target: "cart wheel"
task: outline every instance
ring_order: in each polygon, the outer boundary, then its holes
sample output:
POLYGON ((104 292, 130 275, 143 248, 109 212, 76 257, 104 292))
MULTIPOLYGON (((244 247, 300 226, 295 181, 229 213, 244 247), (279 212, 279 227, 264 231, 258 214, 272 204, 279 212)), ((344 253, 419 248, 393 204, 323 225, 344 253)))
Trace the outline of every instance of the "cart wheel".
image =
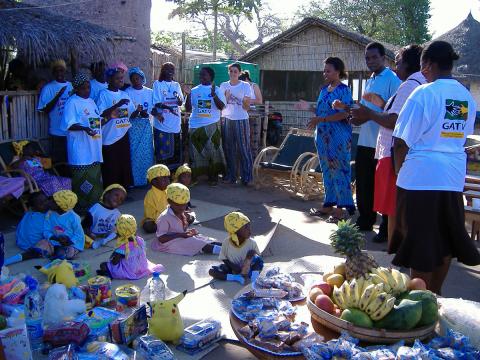
POLYGON ((204 344, 203 345, 203 341, 201 341, 198 343, 198 347, 201 348, 203 348, 204 344))

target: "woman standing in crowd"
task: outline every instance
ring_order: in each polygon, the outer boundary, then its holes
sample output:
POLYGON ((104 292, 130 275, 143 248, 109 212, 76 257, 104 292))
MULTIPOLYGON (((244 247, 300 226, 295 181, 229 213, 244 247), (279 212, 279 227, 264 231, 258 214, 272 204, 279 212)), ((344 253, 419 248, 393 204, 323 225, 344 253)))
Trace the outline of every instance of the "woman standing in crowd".
POLYGON ((152 89, 144 86, 146 82, 146 77, 142 70, 137 67, 131 67, 128 72, 131 84, 125 91, 133 102, 134 107, 138 109, 140 114, 135 118, 131 118, 131 127, 129 131, 132 168, 134 186, 142 186, 147 185, 146 176, 147 170, 154 164, 154 157, 152 128, 149 116, 153 106, 153 94, 152 89))
POLYGON ((228 66, 229 76, 230 80, 221 84, 220 89, 225 96, 226 101, 226 105, 222 112, 222 133, 223 145, 226 158, 227 170, 225 178, 225 183, 236 183, 237 177, 237 172, 236 165, 238 156, 240 157, 241 173, 241 180, 244 185, 248 185, 253 179, 253 163, 250 142, 250 132, 248 116, 252 94, 251 88, 249 84, 239 79, 241 71, 241 67, 239 63, 234 63, 228 66))
POLYGON ((133 183, 131 165, 130 143, 128 131, 131 125, 129 119, 135 117, 139 114, 139 110, 135 108, 129 97, 124 91, 120 90, 124 84, 123 77, 123 72, 117 68, 109 68, 106 72, 106 76, 108 84, 108 88, 101 91, 97 103, 101 116, 104 120, 102 132, 103 152, 102 176, 104 188, 117 182, 126 188, 130 187, 133 183))
POLYGON ((94 101, 90 96, 91 89, 88 77, 82 73, 78 73, 73 80, 74 95, 67 101, 65 107, 63 127, 67 132, 68 164, 70 165, 72 174, 72 190, 77 194, 78 198, 77 208, 79 213, 83 213, 87 211, 90 206, 98 201, 103 191, 102 182, 101 164, 103 160, 102 153, 102 133, 100 113, 94 101))
POLYGON ((250 85, 251 89, 251 103, 249 113, 250 138, 252 157, 252 159, 255 159, 259 151, 261 144, 262 118, 262 114, 258 110, 256 106, 263 104, 263 97, 260 89, 258 85, 251 80, 249 70, 244 70, 239 77, 239 80, 245 81, 250 85))
POLYGON ((217 184, 219 174, 224 172, 225 168, 225 160, 222 146, 220 120, 221 115, 221 111, 225 106, 226 101, 222 91, 213 82, 215 75, 214 71, 209 67, 203 67, 200 71, 199 75, 200 85, 193 88, 187 97, 185 106, 187 111, 191 113, 189 120, 189 146, 192 175, 195 179, 202 175, 207 175, 209 183, 213 185, 217 184))
POLYGON ((351 170, 350 166, 352 130, 351 126, 347 120, 348 114, 345 110, 338 110, 333 107, 336 100, 341 101, 344 106, 349 106, 354 103, 349 87, 341 82, 347 76, 343 61, 336 57, 329 57, 324 62, 324 77, 327 84, 321 89, 315 110, 316 116, 312 118, 308 124, 308 129, 316 129, 316 144, 320 165, 322 171, 325 194, 324 203, 320 209, 311 209, 310 213, 315 216, 330 215, 328 222, 336 222, 346 217, 343 208, 351 215, 356 212, 351 189, 351 170))
POLYGON ((397 186, 396 225, 393 233, 391 250, 396 254, 392 262, 396 266, 411 268, 411 276, 422 278, 426 283, 428 289, 440 295, 442 286, 449 269, 451 259, 455 258, 466 265, 473 266, 480 264, 480 254, 465 229, 464 203, 462 194, 466 175, 466 156, 464 145, 468 135, 473 133, 476 111, 476 105, 470 93, 465 87, 452 77, 453 62, 459 58, 449 43, 442 41, 434 41, 424 49, 421 58, 421 71, 429 83, 418 87, 408 99, 400 113, 393 133, 395 169, 398 173, 397 186))
POLYGON ((60 59, 52 62, 51 68, 54 80, 45 85, 41 91, 38 106, 38 110, 49 115, 49 133, 51 137, 51 156, 54 163, 66 163, 66 133, 62 130, 62 126, 64 106, 72 90, 72 84, 65 80, 66 64, 64 60, 60 59))
POLYGON ((109 86, 105 80, 105 62, 101 61, 99 62, 91 64, 90 69, 93 79, 90 80, 90 96, 94 101, 98 101, 98 96, 101 90, 105 89, 109 86))
POLYGON ((154 123, 154 138, 156 159, 157 163, 170 164, 181 164, 182 160, 181 127, 181 115, 180 106, 183 102, 183 94, 179 83, 173 80, 175 73, 175 67, 173 63, 167 62, 162 65, 159 80, 154 82, 153 89, 153 103, 155 106, 154 114, 155 118, 154 123))

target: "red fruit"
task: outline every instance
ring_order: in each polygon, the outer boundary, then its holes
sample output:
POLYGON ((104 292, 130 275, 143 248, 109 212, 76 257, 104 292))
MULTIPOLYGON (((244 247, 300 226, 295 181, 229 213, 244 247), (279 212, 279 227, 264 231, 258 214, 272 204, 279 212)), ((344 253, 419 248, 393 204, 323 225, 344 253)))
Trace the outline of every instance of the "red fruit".
POLYGON ((313 286, 312 288, 317 288, 321 289, 324 294, 328 296, 331 296, 333 288, 332 290, 332 288, 329 284, 325 282, 321 282, 313 286))
POLYGON ((334 305, 332 301, 328 296, 323 294, 324 295, 319 295, 315 300, 315 305, 322 310, 323 310, 331 314, 333 314, 335 310, 334 309, 334 305))
POLYGON ((426 290, 426 284, 424 280, 420 278, 414 278, 410 280, 407 286, 408 289, 411 290, 426 290))
POLYGON ((312 302, 315 302, 315 300, 318 296, 323 294, 322 290, 319 288, 314 287, 310 290, 309 297, 312 302))

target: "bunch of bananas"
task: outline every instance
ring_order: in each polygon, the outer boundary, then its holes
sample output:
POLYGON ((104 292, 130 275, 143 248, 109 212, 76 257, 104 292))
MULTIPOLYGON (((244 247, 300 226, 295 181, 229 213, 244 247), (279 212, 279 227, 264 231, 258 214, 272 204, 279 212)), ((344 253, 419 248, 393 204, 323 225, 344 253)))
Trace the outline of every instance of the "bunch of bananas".
POLYGON ((410 280, 409 276, 395 269, 390 269, 383 267, 379 267, 377 268, 373 268, 368 276, 374 284, 384 284, 384 291, 390 294, 397 295, 406 291, 408 283, 410 280))
POLYGON ((378 284, 373 283, 371 278, 367 279, 360 277, 349 282, 345 281, 339 288, 335 285, 332 295, 333 300, 341 309, 354 308, 360 309, 370 316, 371 319, 376 321, 381 319, 384 317, 393 309, 396 298, 386 292, 382 283, 378 284))

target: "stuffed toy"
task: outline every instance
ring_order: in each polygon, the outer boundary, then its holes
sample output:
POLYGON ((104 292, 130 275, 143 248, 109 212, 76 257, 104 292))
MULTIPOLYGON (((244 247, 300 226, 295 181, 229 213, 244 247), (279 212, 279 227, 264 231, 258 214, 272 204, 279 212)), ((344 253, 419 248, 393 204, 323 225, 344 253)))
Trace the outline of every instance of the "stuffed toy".
POLYGON ((161 340, 165 341, 169 341, 174 343, 178 343, 184 331, 184 325, 178 307, 178 303, 184 298, 187 291, 184 292, 169 300, 157 301, 149 304, 152 309, 152 315, 149 321, 149 333, 161 340))
POLYGON ((47 290, 44 301, 43 324, 48 326, 64 322, 73 319, 80 314, 84 313, 86 309, 85 301, 78 299, 69 300, 68 297, 67 288, 62 284, 54 284, 47 290))
POLYGON ((75 275, 72 264, 65 260, 61 261, 55 260, 55 261, 42 267, 38 266, 34 267, 44 274, 47 275, 48 281, 53 284, 56 283, 65 285, 68 288, 78 285, 78 281, 75 275))

